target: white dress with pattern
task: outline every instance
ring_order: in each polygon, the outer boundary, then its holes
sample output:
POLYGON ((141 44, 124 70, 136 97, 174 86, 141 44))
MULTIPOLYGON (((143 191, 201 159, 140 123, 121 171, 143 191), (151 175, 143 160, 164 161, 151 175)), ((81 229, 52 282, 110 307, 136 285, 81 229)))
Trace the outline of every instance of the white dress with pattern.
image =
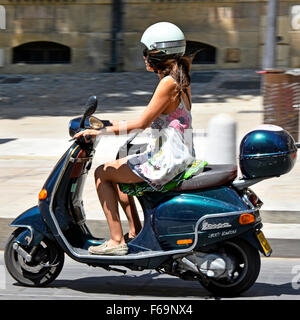
POLYGON ((160 190, 163 186, 179 174, 186 170, 189 165, 195 160, 195 154, 193 144, 191 112, 186 107, 182 98, 179 105, 174 111, 167 115, 161 114, 155 119, 151 125, 151 136, 150 141, 145 152, 128 157, 128 164, 132 171, 150 185, 156 190, 160 190))

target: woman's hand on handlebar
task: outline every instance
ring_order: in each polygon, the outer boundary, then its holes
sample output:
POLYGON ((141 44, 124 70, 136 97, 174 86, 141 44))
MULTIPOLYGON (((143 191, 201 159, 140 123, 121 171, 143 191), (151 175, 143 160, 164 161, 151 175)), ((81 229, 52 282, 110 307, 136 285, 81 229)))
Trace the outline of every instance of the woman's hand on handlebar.
POLYGON ((101 130, 87 129, 83 131, 81 131, 75 134, 73 138, 77 140, 81 137, 83 138, 86 143, 88 143, 95 139, 99 134, 100 134, 101 130))
POLYGON ((110 122, 112 125, 113 126, 118 126, 120 124, 120 120, 110 120, 110 122))

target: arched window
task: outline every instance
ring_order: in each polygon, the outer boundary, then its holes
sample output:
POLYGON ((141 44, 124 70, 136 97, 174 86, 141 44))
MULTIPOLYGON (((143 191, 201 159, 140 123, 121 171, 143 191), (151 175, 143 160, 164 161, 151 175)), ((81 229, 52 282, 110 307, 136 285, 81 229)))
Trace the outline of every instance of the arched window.
POLYGON ((186 53, 187 55, 195 52, 198 50, 200 50, 195 57, 193 61, 193 64, 215 64, 216 62, 216 48, 210 45, 203 43, 195 41, 187 41, 186 53))
POLYGON ((71 63, 71 49, 68 47, 59 43, 43 41, 38 41, 34 42, 30 42, 13 48, 13 63, 43 64, 54 64, 71 63))

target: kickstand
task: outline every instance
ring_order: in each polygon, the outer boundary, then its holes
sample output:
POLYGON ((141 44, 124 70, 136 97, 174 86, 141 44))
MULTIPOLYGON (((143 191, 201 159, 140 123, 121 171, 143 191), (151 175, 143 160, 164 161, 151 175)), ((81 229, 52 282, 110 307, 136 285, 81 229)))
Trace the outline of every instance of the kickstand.
POLYGON ((125 275, 127 272, 126 270, 122 270, 122 269, 115 268, 108 266, 102 266, 102 268, 106 269, 108 271, 114 271, 122 273, 125 275))

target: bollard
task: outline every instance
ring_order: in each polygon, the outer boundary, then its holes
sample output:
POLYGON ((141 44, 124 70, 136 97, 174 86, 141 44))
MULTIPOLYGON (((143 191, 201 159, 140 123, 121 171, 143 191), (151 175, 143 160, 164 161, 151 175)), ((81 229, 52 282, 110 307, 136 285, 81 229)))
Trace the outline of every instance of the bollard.
POLYGON ((236 122, 232 117, 227 114, 219 114, 211 119, 208 126, 207 136, 207 140, 206 159, 209 164, 236 164, 236 122))

